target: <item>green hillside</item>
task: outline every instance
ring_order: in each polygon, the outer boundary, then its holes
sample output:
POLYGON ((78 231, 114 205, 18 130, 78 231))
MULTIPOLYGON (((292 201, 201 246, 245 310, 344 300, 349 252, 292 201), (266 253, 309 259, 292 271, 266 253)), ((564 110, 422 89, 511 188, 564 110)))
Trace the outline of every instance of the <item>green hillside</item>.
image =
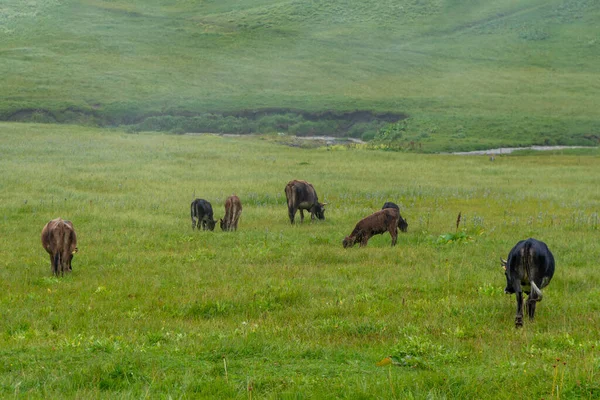
POLYGON ((298 112, 320 113, 365 110, 408 116, 401 129, 402 140, 421 142, 424 151, 526 144, 596 144, 600 136, 599 105, 600 3, 592 0, 498 0, 494 1, 354 0, 308 1, 256 0, 238 1, 78 0, 5 0, 0 7, 0 50, 0 119, 114 125, 135 125, 132 129, 183 131, 195 130, 256 131, 286 131, 302 134, 347 134, 369 138, 383 125, 369 120, 354 129, 297 117, 298 112), (280 110, 284 121, 256 120, 240 112, 267 108, 280 110))

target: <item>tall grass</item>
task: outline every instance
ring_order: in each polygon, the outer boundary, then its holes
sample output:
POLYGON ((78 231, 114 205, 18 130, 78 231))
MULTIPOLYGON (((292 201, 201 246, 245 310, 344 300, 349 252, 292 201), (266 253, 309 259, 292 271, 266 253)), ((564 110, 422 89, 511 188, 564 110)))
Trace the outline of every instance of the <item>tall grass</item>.
POLYGON ((171 136, 63 126, 0 123, 0 237, 0 397, 106 398, 177 397, 248 398, 250 387, 253 398, 515 398, 595 398, 600 394, 598 341, 599 277, 598 187, 600 175, 597 155, 499 156, 493 164, 485 157, 424 156, 364 150, 307 150, 276 145, 267 140, 210 136, 171 136), (532 236, 546 242, 557 258, 557 271, 532 322, 526 321, 523 329, 514 330, 515 299, 503 294, 504 278, 499 261, 518 240, 532 236), (366 248, 342 249, 341 241, 359 219, 378 209, 387 200, 396 201, 410 226, 392 249, 389 235, 375 236, 366 248), (73 260, 73 273, 61 279, 54 278, 38 237, 45 222, 57 216, 73 220, 81 249, 73 260), (237 232, 192 232, 188 208, 194 196, 211 200, 217 217, 223 214, 223 201, 233 192, 241 198, 244 209, 237 232), (283 195, 284 184, 295 177, 313 182, 321 200, 329 203, 325 221, 290 226, 283 195), (473 240, 440 243, 438 235, 456 231, 456 215, 461 212, 460 228, 473 240), (384 369, 375 364, 389 355, 394 363, 384 369))

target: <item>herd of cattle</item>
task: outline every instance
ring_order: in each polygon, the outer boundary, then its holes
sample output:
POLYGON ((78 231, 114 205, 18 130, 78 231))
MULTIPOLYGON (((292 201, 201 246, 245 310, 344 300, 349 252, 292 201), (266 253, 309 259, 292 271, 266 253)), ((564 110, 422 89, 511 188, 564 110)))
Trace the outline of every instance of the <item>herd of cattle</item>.
MULTIPOLYGON (((516 293, 517 307, 515 323, 517 327, 523 326, 523 291, 528 295, 526 306, 529 318, 533 319, 537 302, 542 300, 541 289, 548 285, 554 273, 555 259, 544 242, 531 238, 517 243, 510 252, 507 260, 501 259, 507 282, 505 294, 516 293)), ((54 275, 59 276, 72 270, 71 262, 74 254, 78 251, 76 234, 72 222, 57 218, 47 223, 42 230, 41 239, 43 247, 50 254, 51 268, 54 275)), ((387 201, 380 210, 360 220, 349 236, 345 237, 342 243, 344 248, 352 247, 356 243, 365 247, 372 236, 389 232, 392 238, 392 246, 396 245, 398 228, 403 232, 407 232, 408 224, 400 214, 398 205, 387 201)), ((301 223, 304 219, 304 210, 310 212, 312 221, 316 218, 324 221, 325 203, 320 203, 313 185, 305 181, 292 180, 285 187, 290 223, 294 223, 296 212, 300 211, 301 223)), ((192 229, 214 230, 216 224, 211 203, 203 199, 195 199, 191 204, 192 229)), ((225 217, 219 220, 221 229, 225 231, 236 231, 243 206, 238 196, 232 195, 225 200, 225 217)))

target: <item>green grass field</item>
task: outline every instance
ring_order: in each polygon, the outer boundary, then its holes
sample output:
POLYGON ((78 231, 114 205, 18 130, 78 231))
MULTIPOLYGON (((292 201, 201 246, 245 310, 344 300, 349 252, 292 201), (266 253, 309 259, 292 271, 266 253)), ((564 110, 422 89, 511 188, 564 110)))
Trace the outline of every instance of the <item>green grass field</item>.
MULTIPOLYGON (((93 125, 135 125, 152 116, 156 118, 139 128, 172 131, 207 131, 211 121, 189 120, 207 113, 229 113, 266 108, 289 108, 311 112, 365 110, 402 113, 410 116, 399 143, 420 142, 420 151, 429 152, 536 144, 573 144, 596 145, 600 138, 599 99, 600 5, 596 0, 477 0, 468 2, 452 0, 333 0, 328 2, 272 0, 221 1, 157 0, 4 0, 0 9, 0 87, 0 119, 42 122, 70 122, 93 125), (169 120, 174 115, 188 120, 169 120)), ((340 134, 332 124, 303 122, 281 127, 273 123, 254 124, 252 130, 268 133, 280 130, 314 134, 340 134)), ((220 122, 216 130, 246 132, 251 124, 243 120, 220 122)), ((347 133, 371 139, 378 126, 361 127, 347 133)))
POLYGON ((0 398, 365 398, 498 399, 531 398, 593 399, 600 397, 600 274, 597 267, 600 256, 600 158, 596 150, 550 155, 503 156, 490 163, 487 157, 407 154, 338 147, 310 150, 281 146, 266 138, 139 134, 62 125, 0 123, 0 381, 0 398), (546 242, 555 255, 558 268, 537 309, 536 320, 514 328, 515 298, 504 294, 505 278, 499 262, 517 241, 531 236, 546 242), (359 219, 375 211, 388 199, 397 202, 410 226, 392 249, 388 235, 374 237, 366 248, 343 249, 341 242, 359 219), (73 261, 73 273, 61 278, 51 277, 49 260, 38 238, 46 221, 59 216, 74 221, 80 248, 73 261), (244 205, 238 233, 192 231, 188 208, 194 196, 211 200, 217 217, 222 216, 224 199, 235 191, 244 205), (313 182, 321 200, 329 203, 325 221, 290 226, 282 189, 294 177, 313 182), (464 216, 459 229, 469 240, 447 243, 439 235, 455 232, 458 212, 464 216), (389 355, 395 363, 382 367, 375 365, 389 355))

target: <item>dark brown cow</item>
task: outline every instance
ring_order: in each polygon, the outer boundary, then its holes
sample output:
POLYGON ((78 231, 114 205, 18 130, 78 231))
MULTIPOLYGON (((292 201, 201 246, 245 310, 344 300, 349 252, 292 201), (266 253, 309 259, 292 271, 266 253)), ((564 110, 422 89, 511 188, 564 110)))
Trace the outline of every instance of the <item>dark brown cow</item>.
POLYGON ((386 208, 364 218, 357 223, 352 233, 343 240, 343 247, 346 248, 351 247, 357 242, 359 242, 361 247, 366 246, 370 238, 377 234, 382 234, 386 231, 390 233, 392 240, 391 246, 394 246, 397 242, 399 214, 398 210, 391 208, 386 208))
POLYGON ((300 210, 301 222, 303 222, 304 216, 303 210, 308 210, 311 214, 311 220, 314 220, 315 216, 321 220, 325 220, 324 212, 326 203, 319 203, 317 194, 312 184, 305 181, 297 180, 292 180, 285 186, 285 191, 288 207, 288 213, 290 221, 293 225, 296 212, 300 210))
POLYGON ((41 239, 44 249, 48 252, 50 256, 52 272, 55 276, 61 275, 72 270, 71 262, 74 254, 78 251, 76 234, 71 221, 67 221, 57 218, 47 223, 42 230, 41 239))
POLYGON ((237 229, 239 218, 242 212, 242 205, 239 197, 234 194, 226 199, 225 206, 225 214, 224 218, 220 219, 220 226, 223 231, 236 231, 237 229))

